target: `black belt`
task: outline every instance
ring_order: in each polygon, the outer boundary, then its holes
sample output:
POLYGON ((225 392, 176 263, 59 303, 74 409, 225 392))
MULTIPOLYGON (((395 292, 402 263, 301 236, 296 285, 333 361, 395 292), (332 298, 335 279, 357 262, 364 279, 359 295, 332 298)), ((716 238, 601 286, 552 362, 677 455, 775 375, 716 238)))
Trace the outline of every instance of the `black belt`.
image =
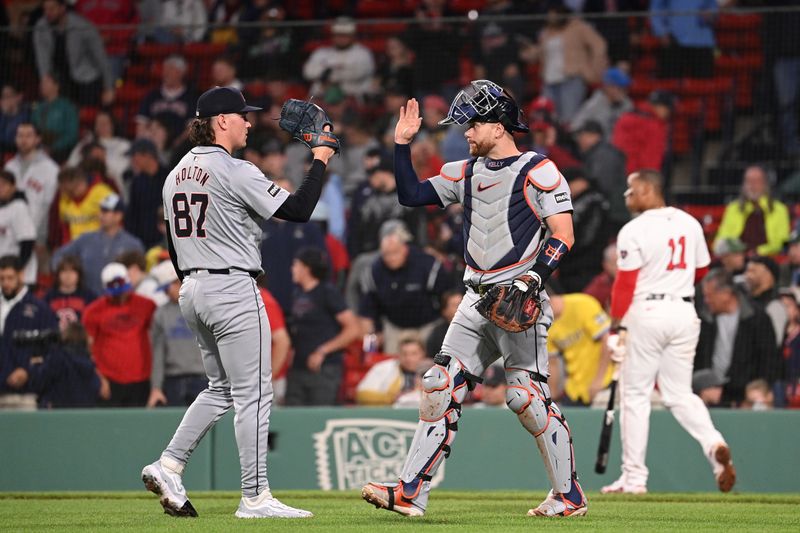
POLYGON ((230 268, 222 269, 190 269, 188 272, 189 274, 201 272, 208 272, 209 274, 222 275, 230 275, 234 271, 244 272, 254 279, 256 279, 261 275, 261 271, 250 271, 235 267, 230 268))
POLYGON ((473 292, 481 296, 485 295, 495 284, 478 284, 474 285, 470 284, 466 286, 473 292))
POLYGON ((663 293, 651 293, 646 296, 644 300, 659 300, 680 299, 685 302, 692 303, 694 302, 694 297, 689 296, 685 297, 679 297, 663 293))

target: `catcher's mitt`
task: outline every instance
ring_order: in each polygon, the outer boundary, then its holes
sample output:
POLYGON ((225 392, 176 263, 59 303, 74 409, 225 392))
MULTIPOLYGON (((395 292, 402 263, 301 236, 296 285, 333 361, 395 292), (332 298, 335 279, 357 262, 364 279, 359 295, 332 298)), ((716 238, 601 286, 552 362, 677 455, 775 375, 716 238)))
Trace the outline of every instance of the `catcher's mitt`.
POLYGON ((290 99, 284 103, 281 112, 279 126, 293 137, 310 148, 321 146, 326 146, 338 152, 340 148, 340 142, 337 136, 332 133, 333 125, 325 111, 317 105, 310 102, 296 99, 290 99), (324 131, 325 126, 329 126, 331 131, 324 131))
POLYGON ((485 318, 504 330, 511 332, 521 332, 527 330, 535 324, 541 312, 541 302, 538 295, 538 287, 531 287, 527 291, 521 290, 513 285, 494 285, 476 304, 476 310, 485 318))

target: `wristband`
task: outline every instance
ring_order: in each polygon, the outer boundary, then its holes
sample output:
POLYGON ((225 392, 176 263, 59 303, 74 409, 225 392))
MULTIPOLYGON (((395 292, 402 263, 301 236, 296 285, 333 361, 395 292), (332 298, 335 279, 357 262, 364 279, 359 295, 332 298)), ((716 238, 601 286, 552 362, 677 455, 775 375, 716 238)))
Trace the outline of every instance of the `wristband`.
POLYGON ((542 285, 546 282, 558 266, 560 262, 570 249, 567 244, 556 236, 551 236, 545 243, 537 255, 535 262, 531 270, 538 275, 541 280, 542 285))

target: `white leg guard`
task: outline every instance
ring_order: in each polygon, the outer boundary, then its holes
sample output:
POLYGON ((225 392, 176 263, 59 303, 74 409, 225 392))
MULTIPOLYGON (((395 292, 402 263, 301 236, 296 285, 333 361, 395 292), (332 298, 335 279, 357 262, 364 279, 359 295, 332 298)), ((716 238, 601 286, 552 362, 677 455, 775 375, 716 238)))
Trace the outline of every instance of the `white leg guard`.
POLYGON ((575 474, 571 436, 566 422, 558 407, 549 400, 549 390, 546 384, 533 380, 530 372, 516 369, 506 369, 507 387, 506 400, 510 409, 515 412, 524 428, 535 437, 536 442, 543 459, 545 468, 554 492, 559 493, 569 493, 575 474))
POLYGON ((460 362, 454 357, 438 354, 434 360, 436 364, 425 373, 422 380, 423 392, 420 407, 420 420, 400 477, 403 484, 403 496, 408 499, 416 499, 415 503, 424 510, 431 479, 443 461, 450 455, 451 445, 455 438, 457 430, 457 422, 461 415, 461 405, 471 385, 469 380, 475 378, 466 372, 460 362))

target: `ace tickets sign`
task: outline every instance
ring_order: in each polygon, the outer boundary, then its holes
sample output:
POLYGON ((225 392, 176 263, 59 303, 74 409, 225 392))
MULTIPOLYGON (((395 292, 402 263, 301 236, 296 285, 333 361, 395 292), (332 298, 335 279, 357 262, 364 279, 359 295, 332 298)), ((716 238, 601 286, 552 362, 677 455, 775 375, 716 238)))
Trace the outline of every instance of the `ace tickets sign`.
MULTIPOLYGON (((324 431, 313 434, 314 441, 318 482, 319 487, 324 490, 342 490, 359 489, 368 482, 397 482, 417 426, 417 423, 382 419, 328 419, 324 431)), ((430 483, 434 488, 444 479, 445 465, 442 464, 430 483)))

